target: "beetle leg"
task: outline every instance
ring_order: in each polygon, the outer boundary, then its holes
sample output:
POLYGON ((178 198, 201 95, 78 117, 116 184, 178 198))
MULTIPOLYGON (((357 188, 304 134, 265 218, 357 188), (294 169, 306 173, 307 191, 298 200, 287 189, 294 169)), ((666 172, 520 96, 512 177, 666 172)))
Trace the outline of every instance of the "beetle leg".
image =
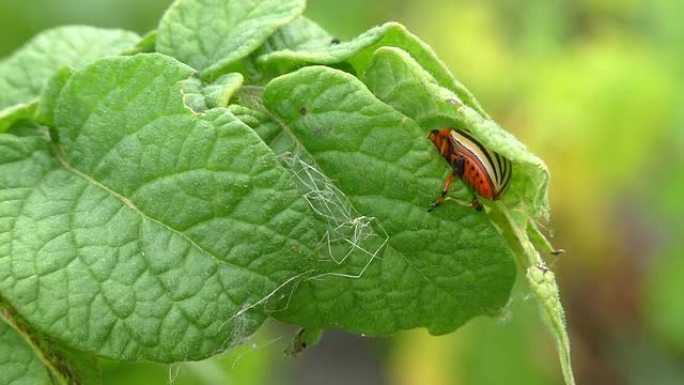
POLYGON ((475 195, 473 199, 471 202, 472 207, 477 211, 482 211, 483 209, 483 207, 481 203, 477 197, 475 195))
POLYGON ((465 169, 465 158, 457 154, 455 154, 451 162, 453 172, 458 176, 458 177, 463 178, 464 173, 465 169))
POLYGON ((450 148, 451 150, 451 145, 449 140, 444 140, 440 143, 439 150, 439 151, 441 155, 446 157, 447 155, 451 153, 450 148))
POLYGON ((432 203, 427 211, 431 211, 443 204, 450 188, 454 180, 457 175, 457 170, 453 170, 446 179, 444 183, 443 189, 439 198, 438 198, 432 203))

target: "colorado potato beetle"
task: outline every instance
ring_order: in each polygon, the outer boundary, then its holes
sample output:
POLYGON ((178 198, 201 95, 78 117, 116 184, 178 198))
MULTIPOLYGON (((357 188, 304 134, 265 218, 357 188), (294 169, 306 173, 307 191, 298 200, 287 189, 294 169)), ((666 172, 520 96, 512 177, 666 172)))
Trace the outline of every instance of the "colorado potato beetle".
POLYGON ((478 199, 477 195, 487 199, 494 200, 500 199, 506 191, 510 183, 512 172, 512 165, 510 161, 497 153, 485 147, 470 135, 463 131, 451 128, 441 128, 430 133, 428 137, 435 146, 440 154, 450 166, 452 171, 444 182, 444 186, 440 197, 431 204, 430 211, 444 203, 447 194, 454 179, 458 176, 475 194, 471 204, 478 211, 482 210, 482 206, 478 199))

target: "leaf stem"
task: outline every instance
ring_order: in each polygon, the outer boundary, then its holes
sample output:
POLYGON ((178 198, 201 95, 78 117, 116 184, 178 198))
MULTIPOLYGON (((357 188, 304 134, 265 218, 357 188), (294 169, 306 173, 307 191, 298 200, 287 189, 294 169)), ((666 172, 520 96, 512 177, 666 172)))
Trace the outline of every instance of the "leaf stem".
POLYGON ((496 207, 503 214, 522 248, 524 257, 519 259, 526 271, 526 278, 532 292, 540 305, 541 315, 556 343, 559 356, 560 365, 566 385, 576 385, 571 365, 571 358, 570 343, 566 328, 565 315, 560 300, 559 291, 555 276, 547 267, 528 235, 529 223, 526 229, 521 229, 517 224, 508 208, 502 202, 496 202, 496 207))

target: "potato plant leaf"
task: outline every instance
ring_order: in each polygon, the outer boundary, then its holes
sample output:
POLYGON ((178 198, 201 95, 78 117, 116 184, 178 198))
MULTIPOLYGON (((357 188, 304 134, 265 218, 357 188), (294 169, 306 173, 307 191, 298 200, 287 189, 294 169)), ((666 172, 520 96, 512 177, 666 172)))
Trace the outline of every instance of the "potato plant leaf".
POLYGON ((23 103, 13 105, 4 109, 0 110, 0 132, 5 132, 15 124, 23 120, 30 120, 35 114, 37 107, 37 102, 23 103))
POLYGON ((303 50, 316 49, 327 46, 334 43, 331 35, 315 22, 303 16, 301 16, 293 21, 281 27, 275 32, 265 41, 260 49, 256 51, 255 55, 260 56, 268 53, 287 49, 292 50, 303 50))
POLYGON ((399 47, 410 53, 422 66, 438 80, 439 84, 454 91, 470 106, 486 116, 486 114, 472 94, 453 76, 428 45, 412 34, 403 25, 396 23, 388 23, 381 26, 373 28, 350 41, 313 48, 308 45, 301 45, 269 53, 258 57, 257 62, 263 66, 265 72, 272 75, 287 73, 301 65, 314 64, 320 64, 333 65, 341 63, 347 63, 354 74, 362 74, 376 49, 383 46, 394 46, 399 47))
POLYGON ((24 339, 17 332, 4 322, 0 322, 0 373, 2 373, 2 383, 9 385, 48 385, 52 383, 47 369, 24 339))
MULTIPOLYGON (((426 210, 440 190, 445 165, 416 123, 376 99, 357 78, 338 70, 315 66, 302 69, 272 81, 263 92, 264 103, 300 147, 302 159, 310 159, 343 196, 338 199, 350 205, 348 218, 340 218, 340 211, 322 212, 332 221, 329 235, 331 245, 348 243, 349 255, 331 255, 319 265, 316 278, 303 281, 284 311, 275 315, 280 318, 313 328, 340 327, 372 335, 387 335, 397 330, 422 326, 437 334, 450 332, 475 315, 494 314, 506 303, 515 277, 513 257, 486 216, 467 207, 451 204, 431 213, 426 210), (357 237, 335 233, 335 228, 350 227, 357 237)), ((319 189, 311 189, 308 196, 318 199, 334 199, 319 189)))
POLYGON ((110 30, 81 26, 68 26, 45 31, 37 36, 10 57, 0 61, 0 109, 20 103, 28 103, 39 95, 46 81, 59 69, 64 66, 79 68, 96 59, 119 54, 126 50, 133 48, 140 38, 134 33, 121 30, 110 30))
POLYGON ((11 306, 5 299, 0 297, 0 342, 0 367, 3 371, 2 383, 19 384, 72 384, 85 383, 97 385, 101 383, 97 361, 95 355, 66 348, 57 341, 49 338, 34 330, 11 306))
POLYGON ((170 7, 161 20, 157 36, 157 51, 174 57, 209 76, 218 74, 222 69, 247 56, 261 45, 275 30, 293 20, 303 12, 305 4, 303 0, 178 0, 170 7))
POLYGON ((546 215, 548 211, 547 187, 549 174, 544 162, 528 151, 526 147, 492 121, 480 115, 475 110, 464 104, 454 92, 440 86, 436 80, 408 53, 396 47, 383 47, 376 50, 362 78, 372 92, 381 100, 406 115, 415 118, 425 132, 442 127, 453 127, 468 131, 487 147, 504 156, 516 165, 511 185, 503 199, 509 207, 518 207, 527 216, 537 217, 546 215))
POLYGON ((545 164, 530 152, 511 135, 501 129, 496 123, 481 116, 473 109, 463 104, 455 94, 443 88, 405 51, 394 47, 383 47, 376 50, 363 78, 373 93, 380 99, 403 113, 416 119, 425 131, 441 127, 454 127, 468 131, 482 143, 514 162, 515 171, 509 190, 501 203, 492 206, 500 215, 491 215, 492 221, 513 236, 506 239, 512 249, 517 252, 522 265, 528 270, 526 276, 530 288, 539 302, 543 317, 557 341, 561 358, 562 369, 568 383, 575 383, 570 368, 569 340, 565 331, 564 313, 559 300, 558 289, 553 273, 548 270, 528 235, 535 234, 537 242, 546 244, 538 248, 548 251, 550 246, 529 219, 548 215, 547 187, 549 175, 545 164))
POLYGON ((339 328, 370 335, 390 335, 400 330, 425 326, 433 334, 449 333, 478 315, 496 316, 507 303, 518 270, 522 272, 557 343, 566 384, 573 384, 569 346, 557 284, 537 250, 552 251, 534 221, 548 216, 548 171, 544 163, 490 118, 471 93, 450 72, 429 46, 397 22, 375 27, 349 41, 340 41, 302 14, 305 0, 176 0, 161 19, 158 29, 140 38, 134 33, 68 26, 43 33, 0 64, 0 311, 7 316, 0 319, 0 371, 12 383, 98 384, 95 355, 116 360, 170 362, 204 359, 243 341, 269 317, 297 324, 308 330, 294 340, 293 353, 317 341, 324 329, 339 328), (514 163, 513 183, 502 201, 485 202, 486 212, 477 212, 466 204, 473 192, 456 180, 445 205, 430 213, 426 210, 440 192, 449 168, 426 137, 430 130, 442 127, 461 128, 514 163))
POLYGON ((184 106, 179 84, 193 74, 191 68, 163 55, 146 54, 100 61, 72 75, 60 92, 46 92, 58 100, 44 102, 55 107, 50 125, 58 142, 49 141, 47 135, 17 137, 6 134, 0 137, 0 293, 37 330, 58 338, 71 347, 114 358, 174 361, 205 357, 221 350, 254 331, 265 318, 263 303, 273 291, 306 272, 317 240, 306 205, 283 168, 255 133, 224 109, 214 109, 198 115, 184 106))

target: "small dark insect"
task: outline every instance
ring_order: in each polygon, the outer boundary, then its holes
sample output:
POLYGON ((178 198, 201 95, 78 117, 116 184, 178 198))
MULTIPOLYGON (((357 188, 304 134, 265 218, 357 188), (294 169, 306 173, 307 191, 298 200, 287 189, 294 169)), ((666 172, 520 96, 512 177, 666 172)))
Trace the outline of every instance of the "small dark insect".
POLYGON ((301 107, 299 110, 299 112, 302 116, 307 114, 308 110, 307 111, 306 107, 301 107))
POLYGON ((340 44, 341 42, 341 40, 339 38, 335 37, 333 39, 332 37, 330 44, 333 45, 340 44))
POLYGON ((482 206, 478 199, 477 195, 487 199, 494 200, 500 199, 506 191, 510 183, 512 172, 512 165, 510 161, 497 153, 486 148, 480 143, 465 132, 450 128, 441 128, 430 133, 428 137, 435 146, 438 151, 451 167, 452 171, 445 181, 441 196, 431 204, 429 211, 443 204, 453 181, 458 176, 475 193, 471 204, 478 211, 482 211, 482 206))

